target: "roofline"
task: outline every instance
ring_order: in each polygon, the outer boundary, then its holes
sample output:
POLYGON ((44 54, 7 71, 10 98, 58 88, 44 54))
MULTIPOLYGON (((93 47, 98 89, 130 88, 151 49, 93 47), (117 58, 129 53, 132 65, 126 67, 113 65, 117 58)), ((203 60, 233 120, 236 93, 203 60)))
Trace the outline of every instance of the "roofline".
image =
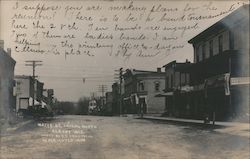
POLYGON ((244 5, 240 7, 231 13, 215 23, 214 24, 203 31, 188 41, 188 43, 192 44, 197 40, 209 32, 210 32, 217 29, 225 28, 225 25, 223 23, 227 20, 228 20, 232 17, 237 14, 239 14, 240 11, 244 10, 248 10, 249 13, 249 7, 250 5, 249 4, 245 4, 247 5, 244 5))
POLYGON ((171 65, 177 62, 176 61, 175 59, 174 61, 172 61, 162 66, 162 67, 166 67, 171 65))
POLYGON ((11 60, 11 61, 15 66, 16 62, 3 48, 0 48, 0 52, 3 52, 3 56, 4 56, 10 60, 11 60))
POLYGON ((176 60, 175 60, 171 62, 170 62, 167 64, 161 67, 167 67, 173 64, 179 65, 177 64, 191 64, 191 62, 190 61, 182 62, 176 62, 176 60))
POLYGON ((32 76, 24 75, 15 75, 14 78, 26 78, 24 79, 32 78, 32 76))

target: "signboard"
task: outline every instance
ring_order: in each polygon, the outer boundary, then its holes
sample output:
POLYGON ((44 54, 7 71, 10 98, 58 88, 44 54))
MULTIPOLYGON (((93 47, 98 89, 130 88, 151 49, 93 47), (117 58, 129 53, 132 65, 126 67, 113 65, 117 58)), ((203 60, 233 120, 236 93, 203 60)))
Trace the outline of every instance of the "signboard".
POLYGON ((231 85, 237 85, 250 84, 250 77, 237 77, 229 79, 231 80, 231 85))

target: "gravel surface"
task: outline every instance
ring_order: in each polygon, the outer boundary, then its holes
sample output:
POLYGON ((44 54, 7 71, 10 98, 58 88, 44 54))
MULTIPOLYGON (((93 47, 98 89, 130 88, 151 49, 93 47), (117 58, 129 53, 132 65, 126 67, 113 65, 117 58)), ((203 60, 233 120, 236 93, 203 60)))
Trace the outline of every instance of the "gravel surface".
MULTIPOLYGON (((52 119, 40 121, 32 121, 17 125, 8 129, 1 134, 1 149, 0 158, 3 159, 249 159, 249 137, 230 133, 233 129, 223 128, 205 128, 189 125, 177 125, 156 121, 137 119, 130 117, 108 117, 86 116, 75 116, 59 116, 52 119)), ((249 133, 249 129, 241 130, 249 133)))

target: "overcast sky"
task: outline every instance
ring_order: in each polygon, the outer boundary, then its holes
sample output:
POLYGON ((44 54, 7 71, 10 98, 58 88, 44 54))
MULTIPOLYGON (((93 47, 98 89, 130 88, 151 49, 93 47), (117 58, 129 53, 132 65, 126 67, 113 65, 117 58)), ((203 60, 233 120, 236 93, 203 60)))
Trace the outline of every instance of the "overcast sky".
POLYGON ((205 2, 196 1, 192 2, 184 1, 136 1, 132 2, 126 1, 42 1, 18 1, 18 5, 15 1, 0 1, 0 39, 5 41, 5 48, 12 48, 12 57, 17 61, 15 71, 16 75, 32 75, 32 68, 25 66, 25 60, 39 60, 43 61, 43 66, 36 67, 36 72, 39 80, 45 83, 45 88, 53 88, 55 91, 55 96, 60 100, 65 100, 76 101, 82 96, 89 96, 91 92, 98 92, 98 86, 103 84, 107 86, 109 92, 111 89, 111 85, 114 81, 114 70, 118 70, 120 67, 127 68, 133 68, 147 70, 155 70, 173 60, 183 62, 187 59, 193 62, 193 48, 187 41, 225 16, 242 5, 242 2, 231 1, 205 2), (22 34, 26 34, 25 39, 34 44, 39 42, 40 45, 34 47, 43 50, 50 50, 50 52, 44 53, 20 52, 20 50, 16 50, 16 45, 19 49, 24 45, 15 43, 16 36, 22 34), (84 50, 80 50, 83 55, 73 55, 65 57, 65 50, 72 50, 77 51, 80 44, 95 44, 112 45, 112 48, 107 48, 89 49, 91 56, 84 53, 84 50), (50 20, 40 19, 38 22, 46 28, 43 29, 34 28, 33 22, 37 23, 37 19, 21 19, 13 16, 20 14, 30 16, 40 11, 42 16, 46 16, 51 18, 50 20), (128 50, 128 52, 133 54, 129 57, 123 57, 122 54, 114 55, 121 50, 120 45, 125 42, 131 44, 139 44, 140 48, 128 50), (226 12, 217 17, 200 20, 183 20, 178 19, 184 14, 187 18, 193 16, 203 16, 216 15, 222 12, 226 12), (49 33, 63 36, 67 33, 76 37, 72 38, 45 38, 42 32, 50 31, 49 33), (115 25, 131 28, 140 25, 141 29, 129 31, 114 31, 115 25), (91 34, 97 37, 101 32, 107 36, 105 40, 85 38, 87 33, 91 34), (158 44, 165 46, 169 45, 181 48, 161 49, 160 51, 154 48, 158 44), (109 29, 102 31, 94 31, 90 29, 91 23, 93 27, 105 27, 109 29), (172 29, 179 26, 184 27, 195 27, 184 32, 180 29, 175 31, 172 29), (143 38, 140 40, 132 40, 120 39, 123 32, 125 37, 130 37, 143 38), (64 48, 61 43, 67 41, 74 46, 70 47, 64 48), (140 51, 145 55, 154 55, 156 56, 143 58, 138 55, 140 51), (51 50, 55 46, 60 55, 54 55, 51 50), (88 6, 94 6, 96 10, 86 11, 88 6), (148 16, 155 18, 153 21, 145 22, 148 16), (77 29, 67 28, 68 24, 72 26, 74 22, 77 29), (120 7, 120 10, 110 10, 111 6, 120 7), (37 6, 42 7, 43 6, 48 10, 37 10, 37 6), (51 27, 51 22, 56 27, 54 30, 46 27, 51 27), (38 37, 34 39, 33 35, 39 31, 38 37), (119 20, 113 21, 115 15, 118 15, 119 20), (160 30, 153 30, 153 27, 160 26, 160 30), (66 11, 67 6, 75 9, 66 11), (148 50, 143 49, 142 44, 148 47, 148 50), (164 14, 168 20, 161 19, 164 14), (107 18, 105 22, 99 20, 102 18, 107 18), (65 28, 58 29, 64 24, 65 28), (170 30, 161 30, 165 27, 170 30), (23 29, 19 27, 27 27, 27 29, 23 29), (84 84, 82 78, 86 79, 84 84), (140 37, 141 33, 144 36, 140 37), (88 19, 90 16, 92 20, 88 19), (98 4, 100 8, 97 8, 98 4), (76 10, 77 6, 79 10, 76 10), (184 11, 184 8, 188 9, 184 11))

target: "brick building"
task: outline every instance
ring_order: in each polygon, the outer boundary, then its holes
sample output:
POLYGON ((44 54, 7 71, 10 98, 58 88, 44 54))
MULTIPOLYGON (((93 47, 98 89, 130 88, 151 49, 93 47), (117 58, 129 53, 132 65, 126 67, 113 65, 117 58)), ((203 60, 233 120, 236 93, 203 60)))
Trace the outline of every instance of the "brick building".
POLYGON ((249 118, 249 46, 249 5, 244 5, 235 11, 208 28, 191 39, 188 42, 193 45, 194 51, 194 63, 178 63, 175 61, 171 62, 164 66, 166 74, 166 86, 164 92, 159 94, 159 96, 165 96, 166 100, 166 111, 169 116, 181 117, 185 118, 204 119, 205 116, 215 120, 231 120, 235 118, 249 118))
POLYGON ((165 96, 166 102, 166 114, 170 116, 184 116, 182 117, 189 115, 189 106, 187 103, 188 96, 187 93, 190 89, 190 76, 188 72, 185 72, 187 67, 188 67, 192 64, 188 61, 181 63, 174 61, 171 62, 163 66, 165 69, 165 87, 164 92, 157 96, 165 96))
POLYGON ((159 114, 164 113, 165 109, 165 102, 164 98, 158 98, 154 96, 159 93, 160 90, 164 89, 165 85, 165 73, 161 71, 159 67, 156 72, 152 71, 148 71, 131 69, 127 69, 125 73, 123 74, 124 82, 124 94, 122 95, 123 103, 123 113, 127 113, 132 114, 140 113, 143 109, 143 113, 154 114, 159 114))

